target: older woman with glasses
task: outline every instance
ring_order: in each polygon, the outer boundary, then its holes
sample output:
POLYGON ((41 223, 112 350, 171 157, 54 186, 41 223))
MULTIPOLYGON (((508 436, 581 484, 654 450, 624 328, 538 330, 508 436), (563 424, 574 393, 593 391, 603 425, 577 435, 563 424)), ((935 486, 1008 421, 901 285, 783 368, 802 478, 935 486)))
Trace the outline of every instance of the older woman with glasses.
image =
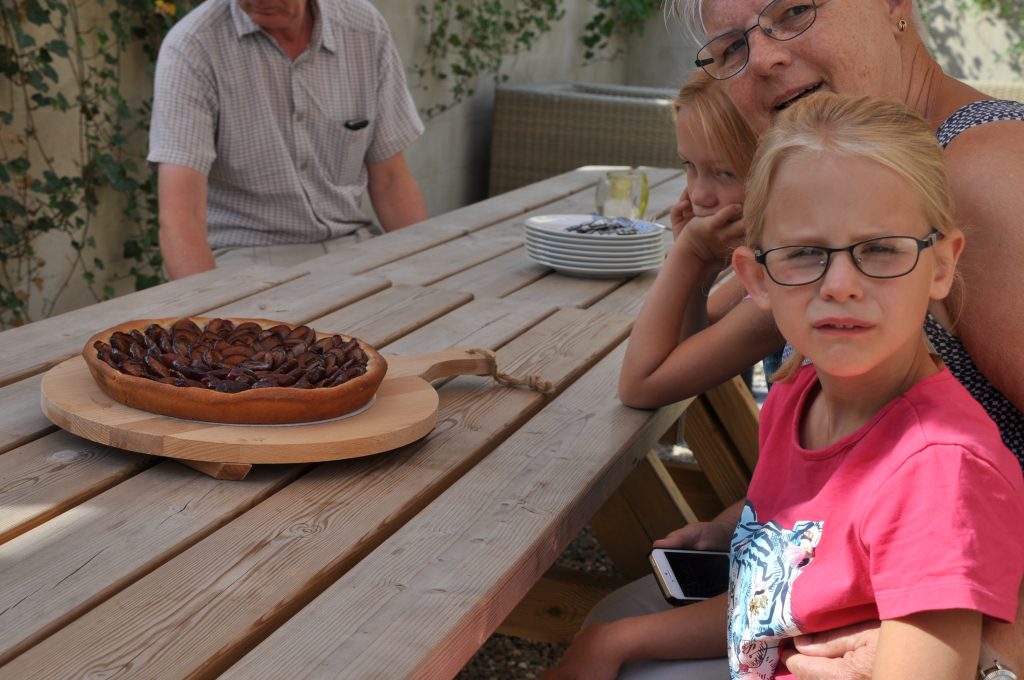
MULTIPOLYGON (((672 0, 674 10, 703 41, 694 63, 720 82, 750 125, 760 134, 769 128, 778 113, 805 96, 820 91, 871 95, 901 101, 930 123, 944 151, 957 220, 970 237, 960 261, 963 294, 932 305, 924 326, 930 341, 950 369, 998 425, 1004 442, 1024 465, 1024 353, 1018 349, 1024 340, 1024 267, 1019 266, 1024 243, 1024 103, 994 100, 946 74, 929 54, 915 26, 911 0, 719 0, 672 0)), ((870 677, 876 628, 862 628, 800 641, 787 663, 799 678, 870 677)), ((1010 680, 1012 674, 997 667, 997 660, 1024 680, 1024 626, 1021 601, 1015 626, 987 623, 979 676, 997 680, 1010 680)), ((718 526, 689 526, 658 543, 661 547, 716 547, 714 538, 729 535, 718 526)), ((701 392, 710 385, 683 384, 678 399, 701 392)), ((722 518, 727 524, 736 518, 727 512, 722 518)))

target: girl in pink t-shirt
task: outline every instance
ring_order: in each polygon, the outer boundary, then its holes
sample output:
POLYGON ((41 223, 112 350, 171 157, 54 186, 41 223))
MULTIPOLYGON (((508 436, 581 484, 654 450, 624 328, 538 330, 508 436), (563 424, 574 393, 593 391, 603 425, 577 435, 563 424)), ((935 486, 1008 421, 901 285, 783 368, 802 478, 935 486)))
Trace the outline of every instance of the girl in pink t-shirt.
MULTIPOLYGON (((955 265, 965 236, 954 226, 941 152, 927 123, 901 103, 823 93, 792 103, 760 142, 746 189, 747 245, 736 249, 732 263, 759 308, 770 310, 781 333, 798 353, 781 371, 761 414, 760 457, 731 546, 731 581, 728 595, 669 611, 593 625, 583 631, 549 678, 614 678, 624 662, 640 659, 681 659, 728 655, 731 677, 759 679, 790 677, 780 658, 791 637, 881 619, 873 678, 967 679, 976 677, 983 615, 1012 622, 1024 566, 1024 480, 1019 466, 984 411, 931 353, 921 329, 928 307, 956 290, 955 265)), ((673 677, 688 678, 686 664, 676 667, 673 677)))

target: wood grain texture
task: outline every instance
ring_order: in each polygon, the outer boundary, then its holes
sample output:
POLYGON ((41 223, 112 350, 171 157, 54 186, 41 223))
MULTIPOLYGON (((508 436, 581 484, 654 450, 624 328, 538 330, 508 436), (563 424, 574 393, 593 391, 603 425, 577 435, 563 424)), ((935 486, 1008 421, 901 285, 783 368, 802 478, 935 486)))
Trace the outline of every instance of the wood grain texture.
POLYGON ((223 305, 295 278, 300 273, 265 267, 251 267, 237 270, 217 269, 93 305, 0 333, 0 355, 5 357, 0 369, 0 387, 40 372, 79 352, 88 338, 105 329, 134 318, 157 318, 198 314, 212 307, 223 305))
POLYGON ((714 412, 724 432, 729 438, 745 464, 748 472, 752 474, 758 457, 759 411, 751 392, 740 376, 736 376, 725 383, 706 392, 705 396, 707 403, 714 412))
MULTIPOLYGON (((24 550, 24 546, 51 544, 49 549, 41 548, 34 553, 47 558, 35 577, 23 576, 21 563, 11 573, 7 600, 0 593, 0 610, 13 601, 19 603, 1 617, 5 630, 0 632, 0 657, 6 658, 24 648, 164 560, 195 542, 293 477, 304 468, 293 466, 260 466, 242 485, 205 482, 172 463, 164 463, 82 504, 80 512, 63 515, 23 536, 16 550, 24 550), (63 584, 42 588, 35 593, 36 584, 63 584), (34 593, 25 595, 26 587, 34 593)), ((551 312, 547 308, 529 310, 497 300, 488 305, 480 305, 469 315, 454 312, 456 319, 443 319, 412 334, 414 347, 439 350, 447 346, 447 340, 472 339, 476 345, 492 339, 494 348, 507 342, 509 334, 517 335, 551 312), (451 329, 448 336, 431 326, 451 329)), ((28 559, 23 568, 35 573, 39 559, 28 559)), ((29 453, 54 452, 58 448, 52 441, 49 448, 29 453)), ((7 555, 0 546, 0 559, 7 555)), ((59 439, 74 439, 62 433, 59 439)))
POLYGON ((100 390, 81 357, 74 357, 51 369, 43 379, 43 409, 48 418, 65 430, 88 440, 130 451, 173 458, 233 464, 277 464, 336 460, 370 455, 397 448, 424 436, 436 423, 437 396, 430 384, 416 375, 390 379, 385 377, 368 407, 349 416, 313 423, 265 426, 220 424, 174 418, 129 407, 114 400, 100 390))
POLYGON ((685 431, 686 438, 701 468, 722 504, 726 507, 745 497, 750 480, 750 474, 743 461, 728 435, 728 432, 707 401, 703 394, 695 400, 687 412, 685 431))
POLYGON ((600 173, 596 171, 573 170, 540 183, 526 186, 455 210, 396 231, 389 232, 377 238, 357 244, 345 251, 322 256, 300 266, 299 271, 331 271, 341 273, 364 273, 445 243, 453 241, 473 232, 499 222, 516 217, 586 188, 592 189, 600 173))
POLYGON ((383 290, 391 285, 388 280, 366 276, 348 276, 329 271, 316 271, 306 275, 207 312, 206 316, 263 318, 293 323, 301 323, 325 315, 383 290))
POLYGON ((6 566, 0 572, 0 666, 9 659, 203 537, 280 488, 303 470, 300 466, 259 467, 245 482, 223 483, 171 462, 162 463, 84 502, 75 508, 0 546, 0 562, 6 566), (51 548, 60 545, 59 555, 51 548))
POLYGON ((657 276, 657 272, 647 272, 634 277, 587 308, 597 311, 608 313, 624 314, 636 316, 639 312, 647 295, 657 276))
POLYGON ((510 222, 504 222, 499 225, 484 228, 457 240, 413 255, 395 263, 371 270, 372 275, 389 279, 397 284, 426 286, 516 249, 522 245, 522 235, 504 227, 510 222))
POLYGON ((42 375, 36 375, 0 388, 0 454, 54 431, 54 426, 43 414, 39 403, 42 375))
POLYGON ((59 430, 0 456, 0 535, 0 542, 4 542, 33 527, 72 508, 82 501, 104 491, 125 479, 154 464, 154 458, 133 454, 129 454, 84 440, 59 430))
POLYGON ((318 318, 312 322, 313 327, 345 329, 345 333, 361 338, 378 348, 402 337, 472 300, 473 294, 408 286, 394 286, 337 311, 318 318))
POLYGON ((311 677, 308 668, 323 676, 362 678, 441 678, 453 676, 534 584, 587 519, 623 480, 644 452, 679 414, 681 407, 652 412, 624 408, 613 395, 623 351, 615 351, 454 484, 444 494, 223 675, 223 679, 289 678, 311 677))
POLYGON ((388 353, 403 354, 416 354, 435 351, 452 346, 498 348, 503 346, 556 311, 555 307, 548 305, 520 304, 476 295, 474 300, 453 310, 434 323, 429 324, 388 345, 388 353))
POLYGON ((651 572, 647 557, 653 541, 662 538, 670 532, 697 520, 696 515, 680 492, 662 462, 653 451, 649 451, 607 502, 592 518, 591 525, 619 572, 629 580, 640 578, 651 572))
MULTIPOLYGON (((484 378, 457 378, 443 387, 439 426, 422 442, 385 456, 322 465, 248 512, 25 652, 1 670, 16 677, 73 678, 77 669, 88 668, 97 673, 118 672, 120 677, 211 677, 238 658, 418 512, 540 409, 546 398, 534 392, 497 387, 484 378)), ((498 364, 541 373, 563 387, 626 336, 629 320, 564 309, 526 332, 498 352, 498 364)))
POLYGON ((525 248, 521 247, 433 283, 433 287, 471 292, 478 296, 504 297, 550 274, 552 270, 547 267, 534 263, 527 258, 525 248))
POLYGON ((557 567, 552 567, 526 595, 517 607, 503 622, 497 632, 503 634, 554 644, 568 645, 580 628, 587 614, 597 602, 617 588, 627 584, 627 580, 557 567))

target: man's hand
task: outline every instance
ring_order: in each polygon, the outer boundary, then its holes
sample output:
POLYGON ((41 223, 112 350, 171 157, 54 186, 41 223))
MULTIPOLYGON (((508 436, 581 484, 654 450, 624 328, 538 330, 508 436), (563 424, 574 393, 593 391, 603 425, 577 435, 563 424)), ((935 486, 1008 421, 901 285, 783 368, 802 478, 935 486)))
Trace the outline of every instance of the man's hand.
POLYGON ((787 648, 782 655, 782 660, 790 671, 800 680, 869 680, 872 675, 879 633, 879 622, 869 622, 847 627, 794 638, 795 649, 787 648))

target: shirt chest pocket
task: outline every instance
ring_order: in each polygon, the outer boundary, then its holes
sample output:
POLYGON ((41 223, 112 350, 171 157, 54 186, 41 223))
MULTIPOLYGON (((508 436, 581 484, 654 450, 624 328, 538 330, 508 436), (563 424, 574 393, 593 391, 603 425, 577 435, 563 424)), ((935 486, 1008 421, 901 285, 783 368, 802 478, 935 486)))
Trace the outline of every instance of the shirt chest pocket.
POLYGON ((374 136, 376 107, 368 92, 330 88, 334 91, 316 92, 306 89, 307 97, 297 97, 295 112, 293 117, 297 156, 296 160, 316 166, 324 180, 336 186, 361 183, 365 164, 365 159, 374 136))

